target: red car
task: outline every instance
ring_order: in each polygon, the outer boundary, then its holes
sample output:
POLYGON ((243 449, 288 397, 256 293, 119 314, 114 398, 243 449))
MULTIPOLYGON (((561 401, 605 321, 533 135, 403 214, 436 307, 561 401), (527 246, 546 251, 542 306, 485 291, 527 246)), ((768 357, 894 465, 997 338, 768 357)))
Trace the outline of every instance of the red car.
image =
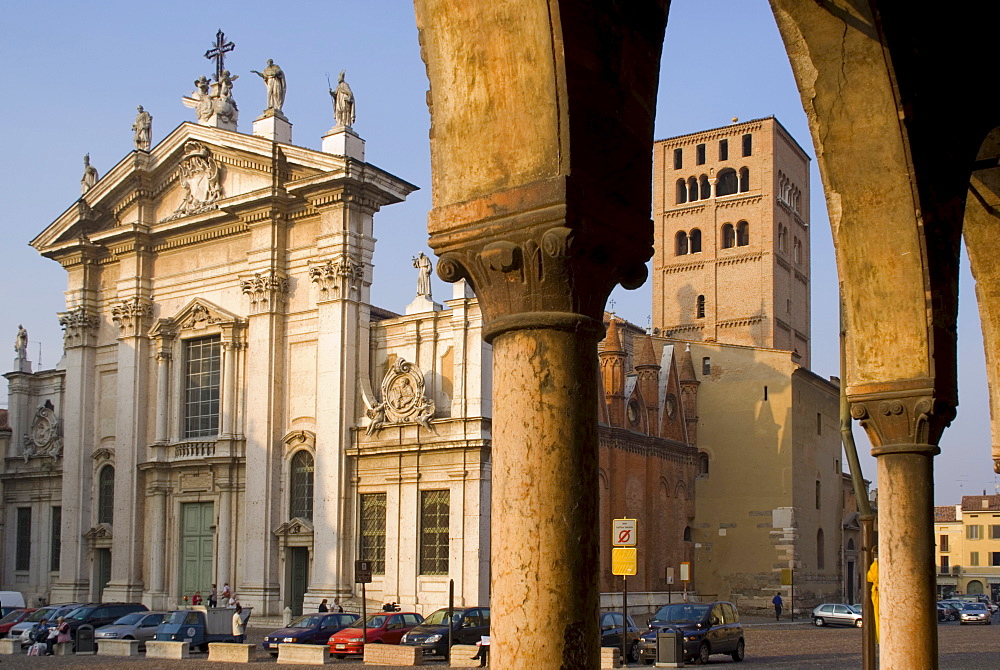
POLYGON ((414 612, 383 612, 368 616, 366 624, 367 634, 363 641, 361 628, 356 621, 351 627, 341 630, 330 637, 328 641, 331 655, 337 658, 343 658, 347 655, 362 654, 364 649, 364 642, 370 643, 399 644, 403 635, 423 621, 423 616, 414 612))
POLYGON ((24 608, 15 610, 9 613, 0 620, 0 638, 7 637, 8 632, 15 624, 19 623, 28 617, 31 613, 35 611, 35 608, 24 608))

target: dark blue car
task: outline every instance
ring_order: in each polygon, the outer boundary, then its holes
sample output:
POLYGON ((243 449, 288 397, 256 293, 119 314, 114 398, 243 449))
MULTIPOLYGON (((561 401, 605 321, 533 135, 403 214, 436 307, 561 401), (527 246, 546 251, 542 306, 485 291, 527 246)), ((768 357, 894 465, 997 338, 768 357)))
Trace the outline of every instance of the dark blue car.
POLYGON ((276 630, 265 636, 262 647, 273 655, 278 655, 278 646, 282 643, 307 644, 326 644, 331 635, 349 626, 359 619, 359 615, 354 613, 314 613, 302 616, 290 622, 288 627, 276 630))

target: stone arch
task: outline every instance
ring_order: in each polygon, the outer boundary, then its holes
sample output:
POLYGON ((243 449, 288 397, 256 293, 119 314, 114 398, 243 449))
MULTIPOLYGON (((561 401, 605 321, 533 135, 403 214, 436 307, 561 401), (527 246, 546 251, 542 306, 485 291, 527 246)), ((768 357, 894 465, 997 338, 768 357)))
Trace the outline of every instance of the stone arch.
POLYGON ((687 487, 683 481, 678 481, 674 488, 674 498, 679 499, 687 499, 687 487))

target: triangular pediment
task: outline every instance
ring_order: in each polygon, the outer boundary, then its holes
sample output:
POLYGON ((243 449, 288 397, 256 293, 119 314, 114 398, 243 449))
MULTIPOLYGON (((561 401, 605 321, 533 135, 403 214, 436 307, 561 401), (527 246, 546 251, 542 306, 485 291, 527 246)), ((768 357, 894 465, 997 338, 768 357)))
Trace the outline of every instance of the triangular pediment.
POLYGON ((285 522, 272 531, 274 535, 279 537, 300 536, 311 536, 313 533, 313 525, 311 521, 300 517, 295 517, 285 522))
POLYGON ((192 300, 173 316, 158 319, 149 332, 149 336, 154 338, 163 337, 171 338, 181 331, 188 330, 198 330, 214 326, 230 325, 244 322, 243 318, 209 301, 199 297, 192 300))

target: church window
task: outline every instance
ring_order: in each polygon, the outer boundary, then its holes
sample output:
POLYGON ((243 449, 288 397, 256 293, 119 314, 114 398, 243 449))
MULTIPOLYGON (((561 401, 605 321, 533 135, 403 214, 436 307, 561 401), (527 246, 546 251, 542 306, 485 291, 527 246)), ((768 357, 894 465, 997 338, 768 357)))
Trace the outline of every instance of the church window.
POLYGON ((793 259, 796 264, 802 264, 802 246, 801 241, 796 236, 793 241, 793 259))
POLYGON ((29 570, 31 565, 31 508, 25 507, 17 507, 16 528, 15 570, 24 571, 29 570))
POLYGON ((740 221, 736 227, 736 246, 745 246, 749 245, 749 224, 745 221, 740 221))
POLYGON ((705 318, 705 295, 698 295, 696 302, 696 318, 705 318))
POLYGON ((745 167, 740 169, 739 178, 739 190, 742 194, 742 192, 748 192, 750 188, 749 170, 745 167))
POLYGON ((690 253, 700 253, 702 250, 702 235, 700 229, 693 229, 689 235, 689 245, 690 253))
POLYGON ((386 493, 370 493, 360 495, 361 521, 361 543, 360 556, 361 560, 371 561, 373 574, 385 574, 386 532, 386 493))
POLYGON ((696 178, 692 176, 688 180, 688 200, 693 202, 699 200, 699 194, 698 183, 696 178))
POLYGON ((728 139, 723 139, 719 141, 719 160, 721 161, 728 160, 728 139))
POLYGON ((686 255, 688 252, 688 239, 686 231, 679 231, 676 235, 675 239, 676 245, 676 255, 686 255))
POLYGON ((748 157, 752 155, 752 134, 744 134, 742 137, 742 153, 743 157, 748 157))
POLYGON ((820 528, 817 532, 817 538, 816 542, 817 550, 817 569, 821 570, 825 569, 825 539, 823 530, 820 528))
POLYGON ((816 479, 815 486, 815 506, 817 510, 821 508, 821 481, 816 479))
POLYGON ((106 465, 100 469, 98 477, 97 523, 113 523, 114 501, 115 473, 114 467, 110 465, 106 465))
POLYGON ((683 532, 683 541, 688 542, 692 541, 692 534, 690 526, 686 526, 683 532))
POLYGON ((736 236, 734 226, 730 223, 725 223, 722 228, 722 248, 725 249, 732 248, 735 244, 736 236))
POLYGON ((701 453, 699 456, 699 476, 709 476, 709 458, 707 454, 701 453))
POLYGON ((676 204, 684 204, 687 200, 687 190, 686 183, 684 179, 678 179, 676 185, 676 204))
POLYGON ((705 164, 706 160, 706 147, 704 143, 696 145, 696 164, 701 165, 705 164))
POLYGON ((700 199, 709 199, 711 196, 711 185, 706 175, 701 175, 699 182, 700 186, 700 199))
POLYGON ((682 169, 683 165, 683 148, 675 148, 673 155, 673 161, 674 169, 682 169))
POLYGON ((787 229, 783 225, 779 224, 778 231, 778 246, 779 250, 783 252, 787 252, 787 229))
POLYGON ((61 536, 62 518, 60 506, 52 506, 51 511, 50 558, 50 571, 58 571, 60 568, 61 546, 61 536))
POLYGON ((704 357, 702 360, 702 375, 706 376, 711 374, 711 361, 710 357, 704 357))
POLYGON ((736 171, 731 168, 725 168, 719 172, 718 179, 716 186, 716 194, 720 197, 737 193, 738 189, 738 179, 736 171))
POLYGON ((421 491, 420 544, 420 575, 447 575, 449 560, 449 490, 444 490, 421 491))
POLYGON ((216 436, 218 434, 220 405, 221 341, 219 336, 185 341, 186 352, 185 361, 184 438, 216 436))
POLYGON ((311 454, 305 450, 298 450, 291 459, 290 470, 290 517, 297 517, 309 520, 313 519, 314 477, 314 460, 311 454))

